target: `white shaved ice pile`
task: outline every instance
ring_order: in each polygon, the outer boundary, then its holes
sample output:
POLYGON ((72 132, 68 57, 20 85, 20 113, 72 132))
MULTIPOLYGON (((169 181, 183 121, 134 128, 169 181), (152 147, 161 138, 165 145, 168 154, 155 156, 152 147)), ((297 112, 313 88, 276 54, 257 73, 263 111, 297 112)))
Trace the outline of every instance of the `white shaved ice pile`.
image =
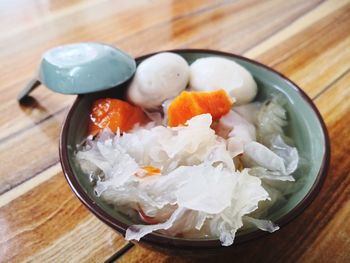
POLYGON ((113 135, 107 128, 96 139, 88 138, 86 144, 77 151, 76 157, 83 171, 94 178, 94 188, 97 195, 110 204, 117 207, 126 207, 135 211, 153 221, 133 225, 128 228, 125 236, 127 240, 137 240, 150 233, 156 231, 174 236, 201 237, 218 237, 224 247, 233 244, 236 233, 247 223, 255 226, 264 231, 273 232, 279 229, 272 221, 255 218, 259 211, 265 212, 277 200, 283 198, 282 194, 269 185, 265 185, 265 180, 286 181, 294 181, 292 174, 298 167, 299 156, 296 148, 286 144, 282 128, 287 124, 285 110, 274 99, 268 103, 252 103, 236 107, 217 122, 224 135, 219 137, 211 127, 212 119, 210 114, 204 114, 193 117, 186 125, 172 128, 163 126, 159 120, 142 127, 137 127, 126 133, 113 135), (146 167, 160 168, 160 174, 147 175, 146 167))

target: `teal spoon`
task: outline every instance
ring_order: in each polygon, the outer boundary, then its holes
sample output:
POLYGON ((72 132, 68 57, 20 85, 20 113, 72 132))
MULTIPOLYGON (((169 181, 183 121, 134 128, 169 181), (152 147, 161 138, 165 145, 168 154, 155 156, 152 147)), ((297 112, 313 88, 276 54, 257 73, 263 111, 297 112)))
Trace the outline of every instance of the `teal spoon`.
POLYGON ((136 70, 136 62, 131 56, 120 50, 109 45, 98 43, 89 42, 85 43, 78 43, 59 46, 49 50, 43 55, 37 77, 33 78, 17 96, 18 101, 21 102, 39 85, 43 84, 52 91, 65 94, 83 94, 95 92, 108 89, 119 85, 126 82, 132 77, 136 70))

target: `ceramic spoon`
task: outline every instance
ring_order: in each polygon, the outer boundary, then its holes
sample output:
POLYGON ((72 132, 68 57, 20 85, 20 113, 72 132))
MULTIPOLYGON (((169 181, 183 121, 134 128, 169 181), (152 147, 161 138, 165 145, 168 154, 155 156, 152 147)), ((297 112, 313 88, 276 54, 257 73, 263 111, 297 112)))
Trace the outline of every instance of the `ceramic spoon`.
POLYGON ((108 89, 119 85, 130 79, 133 75, 136 69, 136 63, 134 59, 124 52, 111 46, 104 44, 103 43, 82 43, 63 45, 49 50, 43 55, 37 77, 33 78, 21 92, 17 96, 18 101, 23 101, 29 94, 32 91, 41 84, 43 84, 52 91, 65 94, 84 94, 108 89))

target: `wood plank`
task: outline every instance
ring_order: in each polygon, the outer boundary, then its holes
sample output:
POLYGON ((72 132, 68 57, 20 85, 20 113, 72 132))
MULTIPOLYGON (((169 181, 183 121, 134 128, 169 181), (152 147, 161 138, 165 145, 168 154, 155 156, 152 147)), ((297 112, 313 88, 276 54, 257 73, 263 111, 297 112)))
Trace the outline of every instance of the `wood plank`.
POLYGON ((20 262, 24 261, 45 262, 59 261, 60 262, 86 262, 90 261, 100 262, 105 260, 126 243, 122 237, 117 234, 96 218, 82 205, 71 191, 61 171, 55 175, 55 176, 0 208, 0 261, 7 262, 20 262))
POLYGON ((1 35, 0 38, 6 38, 14 34, 18 34, 31 28, 66 15, 80 9, 85 9, 89 7, 101 5, 102 0, 89 1, 88 3, 79 3, 79 1, 63 0, 55 0, 47 2, 42 2, 22 0, 15 0, 11 1, 2 1, 0 11, 0 30, 5 33, 1 35))
MULTIPOLYGON (((341 208, 335 215, 329 223, 318 236, 312 244, 308 245, 308 247, 302 256, 299 260, 301 262, 312 262, 323 263, 329 262, 329 258, 334 262, 350 262, 349 246, 350 248, 350 226, 349 222, 350 212, 350 201, 345 201, 344 205, 341 208), (337 233, 335 234, 329 234, 331 233, 337 233)), ((350 196, 350 192, 348 187, 347 195, 350 196)))
POLYGON ((40 125, 36 125, 24 132, 17 134, 13 137, 6 140, 0 144, 0 157, 2 164, 1 163, 0 182, 0 193, 4 193, 15 186, 34 176, 38 173, 57 163, 59 161, 58 152, 58 139, 62 122, 66 114, 66 111, 60 111, 57 115, 53 115, 45 121, 41 122, 40 125))
POLYGON ((34 188, 48 180, 61 172, 62 170, 60 163, 57 163, 45 170, 39 173, 35 176, 33 178, 29 179, 13 188, 5 193, 1 194, 0 197, 0 207, 2 207, 8 204, 17 198, 25 194, 30 191, 34 188))
POLYGON ((337 81, 316 99, 316 106, 319 108, 320 112, 328 126, 331 126, 340 119, 343 118, 346 120, 350 121, 350 116, 345 114, 348 110, 350 102, 350 87, 349 89, 350 81, 350 72, 349 72, 337 81))
POLYGON ((348 4, 312 24, 308 27, 282 42, 261 55, 258 56, 258 60, 271 66, 285 74, 298 84, 307 92, 309 96, 314 97, 320 92, 320 88, 325 87, 345 73, 350 67, 349 63, 350 59, 350 30, 348 30, 350 22, 350 1, 348 4))
MULTIPOLYGON (((159 252, 153 251, 150 250, 139 246, 136 246, 131 249, 125 254, 119 258, 117 262, 122 263, 126 263, 141 262, 148 263, 152 262, 156 263, 169 262, 183 263, 194 262, 211 262, 212 260, 211 258, 201 259, 191 258, 187 258, 183 256, 170 256, 163 254, 159 252)), ((221 261, 217 261, 215 262, 219 262, 221 261)))
POLYGON ((70 95, 55 94, 43 87, 40 87, 31 94, 32 98, 29 104, 24 105, 20 105, 15 98, 17 94, 13 91, 9 92, 13 95, 12 99, 2 103, 1 110, 3 114, 0 117, 0 144, 19 133, 28 130, 34 126, 39 126, 47 119, 56 115, 66 109, 70 108, 76 96, 70 95))
POLYGON ((288 42, 289 39, 295 35, 303 31, 314 24, 338 10, 344 7, 344 6, 350 2, 347 0, 338 0, 334 1, 325 1, 315 8, 301 17, 296 20, 275 34, 268 38, 262 43, 258 46, 252 48, 245 53, 246 56, 252 58, 257 57, 277 46, 281 45, 282 42, 288 42))

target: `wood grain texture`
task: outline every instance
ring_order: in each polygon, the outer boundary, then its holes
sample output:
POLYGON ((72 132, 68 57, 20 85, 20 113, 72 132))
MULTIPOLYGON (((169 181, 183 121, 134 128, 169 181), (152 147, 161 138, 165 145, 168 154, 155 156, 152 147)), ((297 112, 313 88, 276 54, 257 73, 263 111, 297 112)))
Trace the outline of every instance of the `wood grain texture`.
POLYGON ((123 238, 116 234, 110 229, 89 213, 87 209, 79 202, 71 192, 61 171, 51 178, 33 189, 30 190, 4 206, 0 207, 0 249, 1 259, 5 262, 31 261, 38 262, 56 258, 63 262, 80 262, 93 260, 100 261, 105 260, 126 243, 123 238))
MULTIPOLYGON (((33 92, 33 98, 30 106, 20 106, 15 99, 18 92, 35 73, 42 53, 49 48, 64 43, 87 41, 98 41, 113 44, 136 56, 160 50, 178 48, 209 48, 241 54, 260 61, 280 71, 297 83, 315 102, 325 120, 330 133, 332 150, 331 169, 321 193, 307 210, 292 223, 279 231, 262 239, 235 248, 231 258, 239 262, 350 262, 350 225, 348 221, 350 214, 350 146, 350 0, 270 1, 249 0, 239 1, 217 0, 174 1, 150 0, 131 1, 117 0, 70 1, 66 0, 37 1, 31 0, 4 0, 0 4, 0 121, 0 262, 100 262, 106 260, 127 244, 120 235, 116 234, 88 212, 72 193, 64 179, 58 164, 58 138, 62 122, 75 97, 55 94, 41 87, 33 92)), ((204 261, 185 258, 170 257, 135 246, 119 258, 120 262, 183 262, 204 261)), ((227 258, 206 259, 209 262, 227 262, 227 258)))

